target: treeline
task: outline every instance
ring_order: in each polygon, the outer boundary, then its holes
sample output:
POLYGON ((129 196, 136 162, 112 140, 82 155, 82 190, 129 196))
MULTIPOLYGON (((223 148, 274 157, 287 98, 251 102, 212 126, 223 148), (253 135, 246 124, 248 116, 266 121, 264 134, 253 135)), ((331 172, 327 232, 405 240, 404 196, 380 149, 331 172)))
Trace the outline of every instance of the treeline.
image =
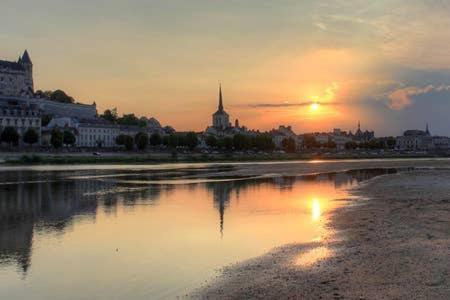
POLYGON ((196 132, 176 133, 168 135, 161 137, 158 133, 154 133, 150 136, 144 132, 139 132, 134 137, 129 135, 121 135, 117 136, 115 143, 120 146, 124 146, 126 150, 131 151, 135 146, 139 150, 145 150, 149 146, 154 146, 154 147, 163 145, 170 148, 187 148, 191 150, 195 149, 198 146, 199 142, 196 132))
POLYGON ((112 108, 114 109, 106 109, 103 114, 102 113, 99 117, 111 123, 121 125, 133 126, 137 126, 142 128, 147 126, 147 122, 146 120, 142 118, 138 118, 134 113, 128 114, 123 114, 120 118, 119 116, 116 108, 112 108))
POLYGON ((63 103, 75 103, 75 99, 67 94, 63 91, 59 89, 58 90, 52 91, 48 90, 48 91, 37 90, 35 93, 36 98, 37 97, 42 98, 53 101, 63 103))
POLYGON ((273 142, 272 138, 269 134, 247 135, 237 134, 231 137, 218 138, 212 135, 208 136, 205 141, 207 146, 217 149, 230 151, 233 150, 240 151, 257 150, 266 151, 270 151, 274 150, 275 146, 273 142))
MULTIPOLYGON (((7 126, 2 130, 0 130, 0 142, 8 144, 10 146, 17 146, 19 143, 21 137, 15 128, 11 126, 7 126)), ((31 145, 36 144, 39 140, 39 133, 33 128, 28 128, 24 133, 22 137, 22 141, 26 144, 31 145)))
MULTIPOLYGON (((374 138, 369 141, 358 142, 356 141, 349 141, 345 143, 345 149, 349 150, 362 149, 395 149, 396 141, 394 137, 384 137, 382 138, 374 138)), ((335 142, 330 139, 326 142, 322 143, 317 141, 313 135, 308 134, 304 135, 303 142, 303 147, 306 149, 317 149, 322 148, 335 149, 337 146, 335 142)))

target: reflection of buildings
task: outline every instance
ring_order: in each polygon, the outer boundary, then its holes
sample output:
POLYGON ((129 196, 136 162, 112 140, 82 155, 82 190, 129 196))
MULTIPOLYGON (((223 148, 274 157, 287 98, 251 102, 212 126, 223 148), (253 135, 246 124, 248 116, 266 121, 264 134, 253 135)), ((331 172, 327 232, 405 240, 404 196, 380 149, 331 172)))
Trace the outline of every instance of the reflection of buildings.
POLYGON ((224 223, 224 219, 225 209, 229 206, 232 190, 233 192, 233 182, 221 182, 217 183, 212 183, 208 184, 208 188, 212 190, 213 195, 214 207, 219 211, 220 225, 220 232, 223 236, 224 223))
POLYGON ((74 176, 74 173, 64 172, 4 172, 0 173, 0 182, 4 183, 0 188, 0 264, 18 264, 22 272, 26 273, 31 263, 30 259, 32 250, 33 232, 38 231, 63 233, 72 222, 75 216, 95 220, 98 207, 101 202, 106 213, 114 212, 114 208, 119 203, 132 206, 139 200, 158 199, 161 192, 161 186, 141 187, 119 184, 113 181, 105 181, 90 179, 82 179, 76 180, 66 179, 69 174, 74 176))

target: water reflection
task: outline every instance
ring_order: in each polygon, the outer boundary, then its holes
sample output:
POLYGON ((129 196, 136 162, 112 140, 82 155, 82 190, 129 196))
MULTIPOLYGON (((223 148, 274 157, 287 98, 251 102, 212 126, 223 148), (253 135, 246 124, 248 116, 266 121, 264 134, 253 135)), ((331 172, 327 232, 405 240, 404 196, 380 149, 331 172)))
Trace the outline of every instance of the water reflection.
MULTIPOLYGON (((103 253, 97 257, 96 265, 105 254, 98 250, 105 244, 116 250, 116 244, 122 243, 122 248, 130 247, 128 258, 121 262, 108 262, 119 269, 126 267, 133 278, 141 271, 141 264, 148 263, 147 273, 161 265, 179 275, 180 279, 171 273, 153 278, 156 290, 142 295, 142 299, 160 296, 169 288, 178 285, 186 287, 203 280, 198 273, 210 274, 216 268, 228 263, 258 254, 282 243, 312 239, 317 233, 305 232, 313 228, 303 216, 311 216, 314 222, 320 221, 326 211, 336 206, 332 200, 343 195, 336 192, 377 175, 395 172, 395 170, 376 169, 293 177, 279 177, 243 180, 242 178, 191 184, 151 184, 144 182, 180 178, 180 183, 186 179, 209 178, 222 178, 221 173, 229 167, 211 167, 199 169, 144 171, 120 171, 120 175, 108 170, 92 171, 80 171, 36 172, 30 171, 0 172, 0 292, 12 280, 11 273, 4 272, 2 277, 2 268, 16 266, 24 281, 34 260, 45 261, 41 256, 54 242, 53 237, 59 237, 63 251, 72 252, 73 248, 63 248, 75 240, 94 253, 103 253), (97 240, 89 240, 80 228, 89 232, 100 232, 97 240), (174 249, 184 249, 175 256, 167 254, 174 249), (183 268, 194 268, 193 274, 188 270, 178 270, 184 264, 183 268), (195 265, 186 263, 194 257, 195 265), (130 262, 131 257, 139 258, 137 262, 130 262), (216 216, 210 214, 211 203, 216 216)), ((41 267, 36 276, 42 273, 51 291, 52 280, 58 280, 55 274, 47 274, 45 268, 41 267)), ((18 299, 23 298, 24 287, 16 282, 18 299)), ((84 266, 83 257, 74 257, 76 263, 84 266)), ((146 273, 141 277, 150 277, 154 274, 146 273)), ((86 268, 94 267, 86 261, 86 268)), ((137 295, 126 295, 135 298, 141 298, 137 295)), ((119 281, 111 284, 126 284, 119 281)), ((80 285, 87 284, 81 280, 80 285)))

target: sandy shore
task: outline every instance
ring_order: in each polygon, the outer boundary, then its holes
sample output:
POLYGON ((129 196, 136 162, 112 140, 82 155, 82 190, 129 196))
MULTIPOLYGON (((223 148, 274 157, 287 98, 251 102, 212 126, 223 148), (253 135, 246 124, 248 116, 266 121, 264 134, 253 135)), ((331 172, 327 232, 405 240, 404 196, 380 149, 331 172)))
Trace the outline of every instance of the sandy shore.
POLYGON ((330 232, 319 241, 309 244, 288 245, 278 248, 263 256, 226 268, 218 279, 191 295, 192 298, 209 299, 450 299, 450 170, 423 170, 377 177, 352 192, 359 198, 334 213, 328 225, 330 232))

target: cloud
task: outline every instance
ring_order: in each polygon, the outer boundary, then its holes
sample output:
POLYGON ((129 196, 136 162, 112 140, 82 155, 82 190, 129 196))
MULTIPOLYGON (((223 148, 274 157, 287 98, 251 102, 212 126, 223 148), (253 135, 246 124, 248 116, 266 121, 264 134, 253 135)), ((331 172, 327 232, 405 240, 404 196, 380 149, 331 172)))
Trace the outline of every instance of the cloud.
POLYGON ((310 105, 315 103, 321 105, 328 106, 339 105, 339 103, 337 102, 324 102, 308 101, 306 102, 299 102, 291 103, 287 102, 279 103, 266 103, 250 104, 249 106, 253 108, 273 108, 292 107, 299 107, 310 106, 310 105))
POLYGON ((425 87, 408 86, 404 88, 398 89, 392 92, 388 95, 389 107, 394 110, 400 110, 405 108, 411 105, 413 101, 412 97, 416 96, 426 94, 433 92, 441 92, 450 90, 450 85, 443 85, 437 86, 429 85, 425 87))

